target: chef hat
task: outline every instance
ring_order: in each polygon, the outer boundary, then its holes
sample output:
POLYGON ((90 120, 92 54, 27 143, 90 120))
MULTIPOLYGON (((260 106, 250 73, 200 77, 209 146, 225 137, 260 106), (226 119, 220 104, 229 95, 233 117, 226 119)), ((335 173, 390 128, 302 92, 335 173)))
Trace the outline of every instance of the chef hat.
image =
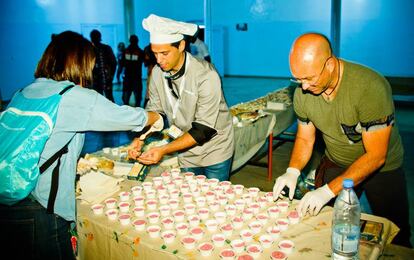
POLYGON ((198 31, 198 26, 195 24, 181 22, 151 14, 143 20, 142 24, 144 29, 150 33, 150 43, 159 44, 164 44, 177 42, 183 39, 185 35, 192 36, 198 31))

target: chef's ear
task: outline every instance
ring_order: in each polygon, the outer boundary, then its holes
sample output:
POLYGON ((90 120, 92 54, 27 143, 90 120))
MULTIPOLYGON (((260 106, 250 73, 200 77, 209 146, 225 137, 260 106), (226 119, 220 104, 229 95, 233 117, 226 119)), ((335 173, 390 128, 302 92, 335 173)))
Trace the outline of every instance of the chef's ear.
POLYGON ((178 48, 180 52, 183 52, 185 50, 186 44, 185 40, 181 40, 179 45, 178 48))

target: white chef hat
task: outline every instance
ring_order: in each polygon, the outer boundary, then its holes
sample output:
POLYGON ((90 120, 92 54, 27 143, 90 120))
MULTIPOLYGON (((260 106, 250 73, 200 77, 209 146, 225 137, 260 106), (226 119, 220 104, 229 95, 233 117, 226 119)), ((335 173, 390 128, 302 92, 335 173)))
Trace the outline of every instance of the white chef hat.
POLYGON ((173 20, 168 18, 161 17, 153 14, 150 14, 147 18, 143 19, 142 24, 144 29, 150 33, 150 43, 159 44, 165 44, 177 42, 183 39, 184 35, 193 36, 197 31, 199 27, 195 24, 187 23, 173 20))

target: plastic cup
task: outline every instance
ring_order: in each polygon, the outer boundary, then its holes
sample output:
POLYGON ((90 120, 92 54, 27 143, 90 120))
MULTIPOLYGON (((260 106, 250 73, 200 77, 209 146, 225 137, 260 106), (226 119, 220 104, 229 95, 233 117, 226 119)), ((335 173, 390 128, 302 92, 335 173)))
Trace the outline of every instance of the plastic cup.
POLYGON ((241 195, 243 192, 244 186, 240 184, 235 184, 237 185, 233 185, 233 188, 236 194, 237 195, 241 195))
POLYGON ((236 240, 232 240, 230 244, 232 248, 236 254, 239 254, 243 252, 245 247, 245 242, 243 240, 239 239, 234 239, 236 240))
POLYGON ((247 221, 251 219, 253 216, 253 210, 249 208, 245 208, 247 209, 244 209, 242 215, 243 213, 243 219, 247 221))
POLYGON ((290 240, 283 240, 278 243, 278 245, 279 249, 286 254, 291 254, 293 252, 294 246, 294 242, 290 240))
POLYGON ((220 251, 219 255, 222 260, 234 260, 236 256, 236 254, 234 250, 230 249, 224 249, 220 251))
POLYGON ((189 216, 188 217, 188 221, 191 227, 195 227, 199 225, 200 223, 200 217, 197 215, 191 215, 189 216))
POLYGON ((174 219, 171 217, 166 217, 167 218, 163 218, 161 221, 161 222, 166 230, 173 229, 174 227, 174 219))
POLYGON ((267 210, 268 213, 270 217, 274 219, 278 218, 280 213, 280 209, 276 206, 271 206, 273 207, 269 207, 267 210))
POLYGON ((121 224, 124 225, 129 225, 130 223, 131 215, 129 214, 123 214, 118 217, 121 224))
POLYGON ((135 230, 140 231, 144 231, 145 229, 146 221, 142 219, 137 219, 133 221, 133 225, 135 229, 135 230))
POLYGON ((284 252, 277 250, 275 251, 273 251, 270 256, 271 256, 271 259, 274 260, 285 260, 287 256, 284 252))
POLYGON ((261 230, 263 226, 259 221, 254 221, 252 222, 248 225, 250 229, 253 233, 253 234, 257 234, 260 233, 261 230))
POLYGON ((158 238, 160 236, 160 232, 161 228, 157 225, 152 225, 147 227, 147 231, 150 237, 153 238, 158 238))
POLYGON ((284 231, 288 229, 289 222, 288 219, 284 218, 281 218, 277 220, 276 223, 278 226, 280 230, 280 231, 284 231))
POLYGON ((91 206, 91 208, 93 212, 95 215, 99 215, 103 214, 103 212, 104 206, 101 204, 95 204, 91 206))
POLYGON ((210 210, 214 212, 218 211, 220 207, 220 204, 218 203, 219 202, 213 201, 209 203, 210 210))
POLYGON ((198 184, 200 185, 204 183, 206 179, 206 176, 204 175, 197 175, 195 178, 198 184))
POLYGON ((266 231, 267 231, 267 233, 271 236, 274 241, 278 239, 280 236, 280 228, 279 230, 278 226, 272 226, 268 227, 266 231))
POLYGON ((240 236, 242 240, 246 243, 248 243, 252 241, 254 233, 253 235, 253 232, 249 229, 245 229, 240 231, 240 236))
POLYGON ((288 213, 288 219, 290 224, 298 224, 300 220, 300 218, 299 213, 295 210, 293 210, 288 213))
POLYGON ((174 216, 176 222, 182 222, 184 221, 185 213, 183 210, 177 210, 173 212, 173 216, 174 216))
POLYGON ((152 212, 152 213, 147 214, 147 218, 150 224, 155 224, 159 222, 159 220, 160 214, 156 212, 152 212))
POLYGON ((158 197, 158 199, 161 205, 165 205, 169 203, 168 202, 170 198, 168 195, 162 195, 158 197))
POLYGON ((130 196, 130 192, 124 191, 122 192, 120 192, 119 195, 121 201, 128 201, 130 196))
POLYGON ((162 185, 162 177, 156 176, 158 177, 155 177, 152 179, 154 186, 158 186, 162 185))
POLYGON ((202 220, 208 219, 210 210, 207 208, 202 208, 197 211, 199 212, 197 212, 201 219, 204 219, 202 220))
POLYGON ((236 215, 237 211, 237 210, 236 206, 232 205, 226 205, 225 207, 225 211, 227 214, 227 216, 231 216, 231 217, 236 215))
POLYGON ((218 224, 222 224, 226 221, 226 217, 227 217, 226 213, 222 211, 218 212, 217 211, 214 215, 215 219, 217 220, 218 224))
POLYGON ((221 232, 228 238, 232 236, 233 232, 233 226, 230 224, 223 224, 220 228, 221 232))
POLYGON ((117 199, 113 198, 109 198, 105 200, 105 204, 108 209, 112 209, 116 207, 117 203, 117 199))
POLYGON ((206 204, 206 198, 203 196, 199 197, 195 197, 197 198, 195 200, 197 205, 200 209, 200 207, 204 207, 206 204))
POLYGON ((242 217, 237 216, 232 218, 233 227, 236 229, 238 229, 242 228, 243 224, 244 224, 243 219, 242 217))
POLYGON ((203 242, 205 243, 201 243, 198 247, 198 249, 203 257, 207 257, 210 256, 214 248, 213 244, 209 242, 203 242))
POLYGON ((190 250, 194 249, 195 248, 196 240, 194 237, 190 236, 186 236, 181 239, 181 243, 182 243, 185 249, 190 250))
POLYGON ((195 227, 190 230, 190 233, 195 239, 200 240, 203 238, 204 232, 200 227, 195 227))
POLYGON ((145 201, 145 198, 143 196, 139 195, 137 197, 136 195, 133 199, 135 206, 143 206, 145 201))
POLYGON ((278 201, 276 204, 276 205, 280 210, 282 212, 287 212, 289 205, 289 203, 285 201, 278 201))
POLYGON ((255 259, 256 259, 260 258, 263 251, 262 247, 258 244, 252 244, 246 247, 247 254, 248 253, 255 259))
POLYGON ((171 210, 169 205, 163 205, 159 207, 159 209, 161 216, 165 217, 170 215, 171 210))
POLYGON ((269 217, 268 217, 267 213, 261 213, 257 215, 256 218, 264 227, 268 222, 269 217))
POLYGON ((176 233, 175 232, 171 230, 168 230, 161 233, 162 240, 163 238, 164 243, 168 244, 173 243, 176 237, 176 233))
POLYGON ((117 219, 118 215, 118 210, 116 209, 110 209, 105 212, 107 213, 105 213, 108 218, 108 219, 112 221, 117 219))
POLYGON ((111 148, 109 147, 105 147, 101 150, 103 150, 103 153, 108 154, 111 152, 111 148))
POLYGON ((259 241, 262 246, 262 247, 266 249, 271 247, 273 243, 273 240, 271 236, 266 234, 259 236, 259 241))
POLYGON ((252 188, 248 188, 248 193, 254 198, 256 198, 258 196, 260 189, 256 187, 250 187, 252 188))
POLYGON ((133 186, 131 189, 131 191, 133 195, 134 196, 138 196, 142 195, 142 190, 143 190, 142 186, 133 186))
POLYGON ((148 200, 147 199, 146 205, 147 209, 153 211, 151 210, 156 210, 158 208, 157 201, 158 200, 152 199, 148 200))
POLYGON ((205 221, 205 225, 206 225, 208 231, 211 232, 216 232, 217 230, 218 224, 216 220, 214 219, 207 219, 209 220, 205 221))
POLYGON ((191 215, 195 214, 196 207, 195 204, 189 203, 187 204, 185 204, 184 207, 185 212, 187 215, 191 215))
POLYGON ((172 178, 176 178, 180 175, 181 171, 179 168, 172 168, 170 171, 171 176, 172 178))
POLYGON ((179 223, 177 224, 176 225, 176 229, 178 234, 181 235, 187 235, 188 231, 188 227, 189 228, 187 224, 185 223, 179 223))
POLYGON ((168 203, 171 209, 177 209, 179 205, 179 201, 176 199, 170 199, 168 203))
POLYGON ((135 216, 138 217, 143 217, 145 215, 145 211, 144 207, 140 206, 136 206, 138 207, 134 207, 133 210, 135 216))
POLYGON ((254 215, 258 214, 261 208, 259 203, 251 203, 249 206, 249 207, 253 212, 254 215))
POLYGON ((120 212, 125 213, 129 212, 130 204, 129 202, 125 201, 121 201, 118 206, 119 206, 120 212))

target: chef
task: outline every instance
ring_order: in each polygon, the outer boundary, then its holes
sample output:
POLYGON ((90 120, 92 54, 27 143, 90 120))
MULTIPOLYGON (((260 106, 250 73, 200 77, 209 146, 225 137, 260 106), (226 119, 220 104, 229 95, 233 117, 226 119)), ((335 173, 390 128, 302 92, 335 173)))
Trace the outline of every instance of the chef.
MULTIPOLYGON (((220 78, 213 65, 203 60, 198 60, 185 50, 186 42, 186 37, 191 37, 195 35, 198 29, 197 25, 173 20, 151 14, 143 20, 143 26, 150 34, 150 40, 151 48, 157 60, 157 65, 153 69, 149 85, 149 100, 146 110, 155 111, 165 116, 170 126, 169 133, 176 139, 165 145, 152 148, 144 153, 140 154, 143 136, 134 140, 131 145, 134 149, 129 152, 130 157, 137 158, 139 162, 147 165, 156 164, 162 159, 164 155, 179 152, 178 159, 182 171, 190 171, 198 175, 204 175, 209 178, 216 178, 221 181, 229 179, 234 148, 232 119, 222 91, 220 78)), ((158 128, 155 124, 152 128, 158 128)))

